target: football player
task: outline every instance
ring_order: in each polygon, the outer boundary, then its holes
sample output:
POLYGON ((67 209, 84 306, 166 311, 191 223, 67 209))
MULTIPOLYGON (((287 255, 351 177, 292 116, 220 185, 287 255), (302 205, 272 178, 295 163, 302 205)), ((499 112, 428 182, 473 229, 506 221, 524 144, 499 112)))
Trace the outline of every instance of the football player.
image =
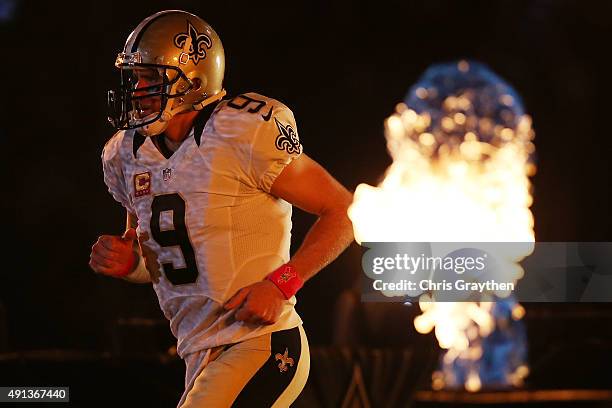
POLYGON ((143 20, 130 35, 115 63, 121 74, 120 88, 109 92, 110 121, 119 130, 104 146, 102 158, 105 183, 113 197, 127 209, 127 227, 122 236, 102 235, 92 247, 90 266, 96 272, 134 282, 151 282, 177 341, 177 353, 186 363, 185 389, 179 407, 286 407, 294 401, 305 385, 309 369, 308 345, 299 315, 295 312, 296 294, 302 284, 339 255, 353 239, 352 228, 345 212, 353 196, 317 163, 303 153, 292 111, 278 100, 250 92, 223 99, 224 49, 216 32, 202 19, 185 11, 170 10, 157 13, 143 20), (289 253, 292 204, 319 217, 292 258, 289 253))

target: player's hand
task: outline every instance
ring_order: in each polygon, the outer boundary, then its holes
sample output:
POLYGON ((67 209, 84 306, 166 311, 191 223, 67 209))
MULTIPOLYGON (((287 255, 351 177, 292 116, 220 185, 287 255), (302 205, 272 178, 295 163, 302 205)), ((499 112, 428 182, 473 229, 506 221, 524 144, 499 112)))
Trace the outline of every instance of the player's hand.
POLYGON ((133 271, 136 266, 137 256, 134 250, 134 242, 137 238, 135 229, 129 228, 122 237, 118 236, 104 235, 99 237, 97 241, 92 247, 89 265, 95 272, 106 275, 118 277, 126 275, 133 271))
POLYGON ((264 280, 248 286, 241 289, 231 298, 225 303, 224 308, 227 310, 236 310, 235 315, 236 320, 257 324, 272 324, 277 321, 282 311, 283 305, 286 301, 285 297, 275 284, 268 280, 264 280))

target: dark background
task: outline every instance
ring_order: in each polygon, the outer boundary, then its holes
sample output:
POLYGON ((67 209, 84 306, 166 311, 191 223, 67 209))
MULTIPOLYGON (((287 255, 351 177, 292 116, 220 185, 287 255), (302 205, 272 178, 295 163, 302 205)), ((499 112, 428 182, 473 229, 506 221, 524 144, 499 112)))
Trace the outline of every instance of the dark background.
MULTIPOLYGON (((534 178, 536 237, 539 241, 612 241, 610 159, 612 153, 609 52, 612 29, 612 3, 601 1, 447 1, 439 0, 358 2, 349 0, 282 2, 180 1, 3 2, 15 8, 1 23, 3 96, 0 131, 4 170, 3 213, 8 221, 0 283, 0 301, 6 309, 9 350, 53 349, 108 350, 116 320, 133 317, 163 319, 153 289, 98 276, 88 269, 89 249, 100 233, 122 233, 125 211, 110 197, 103 182, 100 155, 103 144, 114 133, 106 118, 106 90, 115 86, 114 60, 131 30, 145 17, 162 9, 177 8, 196 13, 211 24, 222 38, 226 54, 226 87, 230 94, 253 91, 279 99, 293 109, 305 150, 351 190, 361 183, 376 184, 390 162, 385 145, 382 123, 429 64, 462 58, 483 61, 516 88, 535 124, 538 172, 534 178)), ((309 282, 301 292, 298 305, 313 345, 330 344, 333 338, 333 309, 339 292, 351 286, 360 273, 360 249, 354 244, 336 261, 309 282)), ((566 324, 578 314, 587 334, 597 337, 610 307, 603 305, 528 305, 528 313, 566 324)), ((294 250, 314 218, 296 210, 294 216, 294 250)), ((406 331, 413 324, 405 319, 406 331)))

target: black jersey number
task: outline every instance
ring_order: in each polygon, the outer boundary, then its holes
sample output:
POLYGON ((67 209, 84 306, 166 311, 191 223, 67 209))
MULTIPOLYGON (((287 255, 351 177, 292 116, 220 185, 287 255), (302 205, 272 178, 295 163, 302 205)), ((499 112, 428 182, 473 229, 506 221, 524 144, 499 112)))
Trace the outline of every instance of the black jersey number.
MULTIPOLYGON (((266 105, 265 101, 254 99, 246 95, 242 94, 235 97, 229 101, 227 106, 239 110, 243 109, 248 106, 250 106, 247 111, 250 113, 258 113, 266 105)), ((272 115, 273 107, 271 106, 266 114, 261 114, 261 116, 265 121, 269 121, 272 115)))
POLYGON ((240 110, 244 108, 249 105, 251 105, 247 112, 253 113, 257 113, 266 103, 265 101, 257 100, 250 97, 242 94, 235 97, 228 102, 228 106, 236 109, 240 110))
POLYGON ((163 270, 166 277, 171 283, 175 285, 188 284, 196 282, 198 276, 198 272, 194 249, 189 239, 185 223, 185 211, 186 207, 184 199, 177 193, 168 194, 155 196, 152 203, 152 212, 150 224, 151 233, 156 242, 161 246, 166 247, 178 246, 181 250, 186 266, 177 270, 172 262, 162 264, 163 270), (174 229, 168 230, 162 230, 160 227, 160 220, 161 214, 166 211, 171 211, 174 229))

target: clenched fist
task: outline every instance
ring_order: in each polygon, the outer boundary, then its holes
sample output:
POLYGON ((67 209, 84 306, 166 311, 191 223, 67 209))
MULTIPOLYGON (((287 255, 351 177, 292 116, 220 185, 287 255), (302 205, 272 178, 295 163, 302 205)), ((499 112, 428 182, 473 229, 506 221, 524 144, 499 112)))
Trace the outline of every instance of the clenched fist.
POLYGON ((138 259, 137 255, 134 251, 134 242, 137 238, 135 229, 130 228, 121 236, 104 235, 99 237, 97 241, 92 247, 89 265, 95 272, 115 277, 122 277, 127 275, 135 269, 138 259))
POLYGON ((286 301, 281 291, 270 280, 264 280, 248 286, 241 289, 231 298, 225 303, 224 308, 227 310, 236 310, 235 315, 236 320, 243 321, 255 324, 272 324, 277 321, 282 311, 283 306, 286 301))

